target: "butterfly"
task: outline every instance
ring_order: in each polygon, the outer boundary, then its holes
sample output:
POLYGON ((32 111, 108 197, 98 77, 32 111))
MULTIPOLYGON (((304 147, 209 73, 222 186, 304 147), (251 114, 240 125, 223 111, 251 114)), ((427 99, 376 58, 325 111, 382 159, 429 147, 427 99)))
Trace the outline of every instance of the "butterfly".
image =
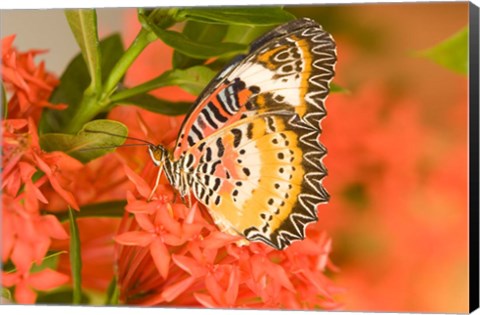
POLYGON ((331 35, 312 19, 302 18, 277 27, 253 42, 248 54, 237 57, 212 80, 200 95, 183 122, 173 153, 160 145, 156 146, 150 145, 148 149, 152 160, 160 168, 156 182, 164 171, 169 182, 183 197, 192 195, 207 208, 212 218, 221 231, 235 235, 241 235, 248 241, 260 241, 279 250, 284 249, 294 241, 304 239, 306 226, 310 223, 317 221, 317 206, 328 201, 330 197, 321 182, 328 172, 322 162, 327 150, 319 141, 321 131, 320 122, 326 115, 324 103, 329 91, 329 84, 333 77, 336 60, 336 45, 331 35))

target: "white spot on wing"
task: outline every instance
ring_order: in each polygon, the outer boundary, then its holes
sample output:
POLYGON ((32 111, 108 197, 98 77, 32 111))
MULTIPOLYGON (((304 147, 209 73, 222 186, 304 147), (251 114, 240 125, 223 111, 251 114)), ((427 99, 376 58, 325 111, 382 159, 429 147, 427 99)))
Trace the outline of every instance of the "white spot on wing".
POLYGON ((245 82, 247 86, 259 86, 262 92, 273 92, 273 97, 280 95, 284 97, 284 101, 295 106, 301 104, 301 100, 300 95, 297 91, 301 84, 301 77, 296 78, 295 74, 283 76, 277 79, 272 79, 277 73, 259 64, 251 63, 247 63, 233 72, 229 77, 231 80, 236 77, 240 77, 245 82))

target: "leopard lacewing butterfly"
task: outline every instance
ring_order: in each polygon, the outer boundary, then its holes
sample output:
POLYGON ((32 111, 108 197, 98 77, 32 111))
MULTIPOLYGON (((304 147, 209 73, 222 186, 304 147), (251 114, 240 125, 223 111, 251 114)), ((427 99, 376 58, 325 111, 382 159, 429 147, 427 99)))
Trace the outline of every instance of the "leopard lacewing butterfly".
POLYGON ((294 241, 305 238, 305 228, 309 223, 317 221, 317 206, 329 200, 329 196, 321 182, 328 172, 322 161, 327 149, 319 142, 321 131, 320 122, 326 115, 324 103, 329 91, 329 84, 333 77, 336 60, 336 46, 332 36, 313 20, 304 18, 281 25, 254 41, 248 54, 236 58, 215 77, 201 94, 185 119, 172 153, 162 146, 149 146, 149 152, 154 163, 164 171, 169 181, 183 197, 192 195, 207 208, 215 223, 222 231, 235 235, 241 235, 249 241, 261 241, 277 249, 284 249, 294 241))

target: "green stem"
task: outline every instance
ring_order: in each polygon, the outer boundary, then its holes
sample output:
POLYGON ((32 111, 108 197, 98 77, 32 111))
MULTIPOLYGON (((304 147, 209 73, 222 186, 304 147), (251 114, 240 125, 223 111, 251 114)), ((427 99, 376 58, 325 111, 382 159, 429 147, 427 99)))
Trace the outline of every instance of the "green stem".
POLYGON ((86 89, 82 102, 73 116, 69 125, 67 126, 65 131, 72 134, 77 132, 82 128, 84 124, 90 121, 101 112, 107 109, 110 104, 109 96, 115 91, 117 85, 125 74, 128 69, 142 51, 156 38, 154 34, 143 29, 139 33, 134 41, 131 45, 125 52, 110 73, 101 93, 92 93, 91 89, 86 89))
POLYGON ((151 91, 158 88, 168 86, 173 84, 170 82, 161 82, 160 84, 158 78, 155 78, 151 80, 134 87, 120 91, 116 93, 110 97, 110 101, 111 103, 115 103, 124 99, 151 91))
POLYGON ((105 108, 101 104, 96 98, 96 94, 91 94, 88 89, 87 89, 79 106, 75 112, 68 125, 65 129, 65 132, 73 134, 79 131, 83 126, 83 125, 91 120, 105 108))
MULTIPOLYGON (((145 48, 152 42, 157 39, 155 33, 146 28, 142 28, 133 42, 127 49, 115 65, 109 74, 105 83, 101 91, 94 90, 90 87, 84 92, 83 99, 66 128, 65 132, 73 134, 79 131, 85 124, 93 119, 100 113, 107 110, 113 103, 110 98, 115 91, 119 82, 120 82, 131 65, 145 48)), ((157 18, 156 23, 163 27, 167 27, 176 21, 171 17, 176 14, 176 10, 170 10, 164 11, 160 10, 151 17, 151 19, 157 18)), ((143 86, 138 90, 134 90, 133 93, 141 93, 146 88, 152 88, 143 86)), ((96 77, 98 73, 92 74, 96 77)), ((118 96, 114 99, 119 100, 118 96)), ((147 19, 150 20, 150 15, 147 19)))
POLYGON ((1 98, 2 102, 3 118, 6 119, 7 119, 8 113, 8 102, 7 97, 6 90, 3 84, 3 81, 0 80, 1 90, 2 97, 1 98))
POLYGON ((73 304, 80 304, 82 296, 82 283, 81 271, 82 267, 81 250, 80 240, 77 222, 76 221, 76 216, 75 211, 69 208, 70 234, 70 259, 72 276, 73 284, 73 304))
POLYGON ((128 69, 138 56, 156 37, 153 33, 142 28, 134 41, 129 48, 128 48, 112 70, 104 86, 102 97, 102 99, 105 99, 113 93, 117 85, 125 74, 128 69))
POLYGON ((107 292, 107 297, 105 303, 105 305, 118 305, 119 303, 119 294, 120 294, 116 276, 114 276, 108 287, 107 292))
MULTIPOLYGON (((86 205, 82 206, 79 212, 75 214, 76 218, 95 217, 102 217, 121 218, 124 213, 124 209, 127 204, 125 200, 117 200, 115 201, 101 202, 99 203, 86 205)), ((59 221, 64 222, 69 219, 69 211, 67 210, 57 212, 45 212, 48 214, 52 214, 56 216, 59 221)))

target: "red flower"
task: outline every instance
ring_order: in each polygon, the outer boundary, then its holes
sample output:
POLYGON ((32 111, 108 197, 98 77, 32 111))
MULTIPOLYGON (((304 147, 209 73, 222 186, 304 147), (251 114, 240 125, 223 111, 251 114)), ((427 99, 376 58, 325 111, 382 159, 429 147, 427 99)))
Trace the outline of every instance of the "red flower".
POLYGON ((36 130, 32 121, 28 122, 24 120, 4 120, 3 125, 3 135, 4 139, 3 154, 4 170, 2 174, 3 179, 2 188, 4 193, 2 199, 3 206, 2 235, 3 242, 2 261, 12 260, 19 271, 28 271, 33 261, 40 263, 48 250, 52 238, 64 239, 69 237, 53 215, 44 216, 40 215, 39 203, 48 203, 40 188, 48 182, 55 188, 57 192, 69 200, 72 206, 78 207, 70 192, 64 190, 60 183, 61 175, 56 166, 66 156, 55 153, 45 153, 40 150, 36 130), (34 177, 38 172, 38 167, 46 173, 34 182, 34 177), (23 185, 24 189, 20 190, 23 185))
POLYGON ((26 211, 19 199, 15 199, 3 194, 2 240, 3 244, 2 261, 5 262, 10 258, 18 270, 22 271, 26 271, 30 269, 32 262, 40 263, 49 249, 52 238, 57 239, 66 239, 69 237, 54 215, 47 215, 41 216, 35 213, 30 213, 26 211))
POLYGON ((52 75, 45 71, 43 62, 37 67, 32 59, 41 51, 31 51, 19 54, 11 45, 15 37, 11 36, 2 40, 2 79, 10 96, 6 113, 9 118, 2 121, 2 160, 3 164, 2 181, 2 262, 11 261, 15 267, 16 272, 3 274, 2 285, 8 287, 15 286, 15 301, 21 303, 34 303, 37 294, 32 289, 47 290, 68 282, 68 277, 52 270, 46 269, 37 273, 29 274, 33 263, 40 265, 50 247, 52 239, 68 239, 68 235, 56 217, 52 215, 41 215, 41 208, 49 202, 44 193, 46 188, 50 187, 74 208, 79 208, 73 195, 67 188, 69 179, 64 176, 69 171, 77 169, 81 166, 79 162, 61 152, 47 153, 41 150, 35 122, 40 116, 42 107, 65 108, 63 105, 55 106, 49 103, 48 99, 54 87, 58 82, 52 75))
MULTIPOLYGON (((132 189, 133 185, 121 170, 123 165, 117 154, 108 154, 83 165, 78 165, 78 168, 70 168, 68 162, 66 166, 61 165, 62 169, 64 188, 71 192, 75 192, 75 199, 80 206, 115 200, 121 200, 125 198, 125 191, 132 189)), ((64 211, 68 206, 68 202, 57 193, 51 185, 43 188, 42 191, 49 202, 44 209, 50 212, 55 212, 64 211)))
POLYGON ((10 287, 15 286, 15 292, 14 296, 16 301, 21 304, 32 304, 35 302, 37 294, 34 290, 43 291, 51 290, 68 282, 69 276, 63 274, 50 269, 44 269, 38 272, 33 273, 17 271, 12 273, 3 272, 2 277, 2 282, 5 287, 10 287))
POLYGON ((170 256, 166 246, 179 246, 198 236, 201 225, 192 224, 188 229, 183 229, 182 224, 175 219, 181 218, 193 223, 195 207, 188 216, 185 206, 181 204, 171 204, 170 201, 172 197, 171 190, 161 187, 161 194, 157 194, 155 199, 150 202, 146 201, 150 193, 151 189, 145 181, 126 166, 125 167, 125 172, 132 182, 136 184, 137 189, 143 198, 136 199, 132 193, 128 193, 128 203, 126 210, 134 214, 135 218, 135 222, 141 230, 130 231, 119 235, 115 238, 118 243, 129 246, 135 245, 142 247, 147 247, 149 251, 157 269, 165 280, 168 276, 170 256))
MULTIPOLYGON (((78 232, 79 230, 82 261, 82 288, 102 292, 106 291, 114 275, 114 244, 113 237, 118 229, 120 220, 116 218, 105 218, 93 217, 91 218, 77 218, 78 232)), ((67 274, 71 274, 71 267, 69 255, 59 255, 57 266, 57 271, 67 274)), ((51 250, 68 251, 70 247, 69 240, 57 240, 52 243, 51 250)), ((68 229, 69 223, 65 222, 63 227, 68 229)))
POLYGON ((37 66, 34 61, 34 56, 44 52, 39 50, 33 50, 23 53, 19 53, 11 46, 16 35, 12 35, 2 39, 2 79, 8 92, 12 93, 7 105, 7 114, 9 118, 25 118, 29 117, 34 119, 34 121, 38 121, 42 108, 46 107, 56 109, 65 109, 67 105, 63 104, 54 105, 48 101, 50 95, 54 88, 59 82, 53 75, 45 71, 45 66, 43 61, 37 66))
POLYGON ((27 210, 34 212, 38 211, 38 204, 36 200, 46 203, 47 201, 37 188, 47 181, 57 193, 75 209, 80 209, 72 193, 64 188, 68 180, 64 175, 69 171, 81 168, 82 166, 80 162, 61 152, 44 153, 39 146, 39 141, 37 131, 33 122, 30 118, 29 120, 3 120, 3 159, 4 169, 2 175, 3 181, 2 188, 12 196, 16 196, 19 192, 22 183, 26 184, 26 190, 20 194, 26 194, 26 199, 28 202, 27 210), (44 175, 41 176, 34 185, 32 180, 33 176, 38 171, 42 171, 44 175))
MULTIPOLYGON (((105 293, 114 275, 114 238, 120 222, 120 218, 106 218, 96 217, 82 218, 78 217, 77 222, 79 231, 82 256, 82 287, 105 293)), ((124 174, 122 163, 116 154, 109 154, 85 164, 80 170, 66 172, 69 178, 75 178, 68 187, 70 191, 75 191, 75 197, 80 206, 94 205, 98 208, 105 202, 105 207, 109 207, 109 202, 114 202, 125 198, 125 191, 132 189, 133 185, 124 174)), ((44 209, 54 212, 64 211, 67 207, 66 202, 50 187, 44 191, 49 203, 44 209)), ((69 255, 63 255, 59 257, 57 270, 67 274, 71 272, 69 255)), ((69 250, 70 245, 68 240, 57 240, 52 243, 51 250, 69 250)), ((68 231, 69 223, 65 222, 63 226, 68 231)))

